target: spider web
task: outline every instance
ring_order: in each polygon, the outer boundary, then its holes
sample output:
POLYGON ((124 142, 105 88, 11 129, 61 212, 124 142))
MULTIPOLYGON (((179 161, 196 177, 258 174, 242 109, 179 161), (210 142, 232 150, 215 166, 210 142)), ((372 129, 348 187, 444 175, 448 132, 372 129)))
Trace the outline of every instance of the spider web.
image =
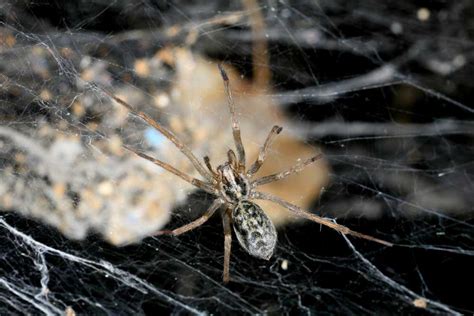
MULTIPOLYGON (((120 149, 123 144, 147 151, 191 174, 192 170, 172 144, 105 96, 106 88, 135 105, 175 131, 201 157, 209 153, 215 165, 232 145, 227 107, 214 97, 197 93, 203 90, 223 90, 222 83, 209 75, 217 69, 208 60, 230 63, 246 79, 252 78, 252 33, 247 20, 249 13, 238 1, 229 6, 219 2, 105 2, 97 0, 79 4, 65 4, 7 1, 0 5, 0 237, 0 314, 150 314, 159 312, 200 314, 247 313, 410 314, 414 313, 445 314, 472 313, 474 309, 469 289, 473 251, 473 138, 474 128, 472 100, 473 6, 471 2, 321 1, 261 2, 273 83, 260 97, 272 101, 268 116, 259 116, 257 107, 241 115, 243 138, 259 146, 279 113, 285 113, 285 128, 309 146, 322 148, 328 160, 329 183, 319 195, 314 195, 311 210, 358 231, 398 244, 390 248, 349 237, 305 221, 281 225, 276 253, 268 262, 249 257, 234 240, 231 261, 231 284, 222 285, 223 233, 219 215, 194 231, 177 238, 146 237, 169 222, 175 228, 202 214, 213 200, 148 162, 139 160, 120 149), (197 81, 181 80, 176 73, 192 64, 198 67, 191 74, 197 81), (222 133, 205 129, 213 125, 222 127, 222 133), (265 125, 251 125, 254 117, 265 125), (183 103, 195 104, 192 112, 183 103)), ((274 150, 271 154, 282 160, 285 154, 274 150)))

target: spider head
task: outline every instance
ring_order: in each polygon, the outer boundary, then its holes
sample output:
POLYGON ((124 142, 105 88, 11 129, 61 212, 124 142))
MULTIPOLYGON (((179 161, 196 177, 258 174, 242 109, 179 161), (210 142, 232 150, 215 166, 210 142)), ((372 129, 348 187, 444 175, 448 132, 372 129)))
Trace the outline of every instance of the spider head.
POLYGON ((230 150, 228 154, 230 160, 225 163, 217 168, 217 171, 219 179, 219 189, 221 194, 225 200, 233 204, 236 204, 243 199, 245 199, 249 196, 250 187, 249 183, 246 177, 243 173, 239 172, 239 167, 237 163, 235 158, 235 154, 230 150))

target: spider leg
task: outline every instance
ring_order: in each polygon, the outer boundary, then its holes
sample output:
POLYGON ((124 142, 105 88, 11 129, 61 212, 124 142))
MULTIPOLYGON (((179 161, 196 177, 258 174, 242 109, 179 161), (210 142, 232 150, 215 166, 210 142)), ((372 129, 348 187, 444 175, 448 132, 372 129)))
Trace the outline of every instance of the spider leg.
POLYGON ((235 112, 235 105, 229 85, 229 79, 222 65, 218 64, 219 69, 224 82, 225 89, 228 99, 228 104, 231 115, 233 135, 239 161, 239 164, 241 171, 245 170, 246 159, 245 156, 245 150, 241 139, 241 135, 240 126, 237 116, 235 112))
POLYGON ((322 154, 317 155, 305 160, 298 163, 289 169, 285 171, 267 176, 262 177, 251 182, 251 185, 254 187, 266 184, 272 182, 280 180, 289 176, 292 174, 297 173, 301 171, 307 166, 322 158, 322 154))
POLYGON ((230 274, 229 270, 231 250, 232 235, 231 226, 231 216, 228 209, 223 215, 222 217, 223 221, 224 233, 224 260, 223 277, 223 281, 224 283, 228 283, 230 279, 230 274))
POLYGON ((124 148, 137 155, 140 157, 145 159, 176 175, 187 182, 209 193, 213 194, 217 194, 214 188, 208 184, 198 179, 192 177, 184 173, 170 165, 162 161, 152 157, 140 151, 131 148, 125 145, 123 145, 124 148))
POLYGON ((217 180, 218 179, 218 175, 213 169, 211 165, 209 156, 204 156, 203 160, 204 160, 206 166, 209 170, 211 173, 213 177, 213 178, 217 180))
POLYGON ((187 146, 177 137, 169 130, 160 124, 145 113, 140 111, 135 110, 132 106, 123 100, 117 97, 110 92, 104 89, 103 91, 110 97, 120 104, 126 108, 133 114, 139 117, 157 130, 168 139, 188 158, 195 168, 203 177, 209 181, 213 181, 212 177, 203 166, 192 152, 188 146, 187 146))
POLYGON ((265 141, 263 146, 260 149, 259 154, 257 159, 250 168, 247 173, 247 177, 249 177, 249 178, 253 175, 259 170, 263 163, 266 157, 266 154, 269 148, 273 142, 276 136, 282 131, 282 127, 275 125, 270 132, 267 137, 265 141))
POLYGON ((202 216, 191 222, 187 224, 172 230, 163 230, 156 233, 155 235, 170 235, 177 236, 194 229, 200 226, 206 222, 215 212, 222 204, 222 201, 219 199, 215 199, 211 206, 208 209, 202 216))
POLYGON ((298 217, 302 217, 308 219, 312 221, 331 228, 343 234, 348 235, 352 235, 356 237, 365 239, 382 244, 386 246, 393 246, 393 244, 389 242, 367 235, 351 230, 345 226, 334 223, 334 222, 311 213, 306 211, 301 208, 278 197, 267 193, 257 192, 254 191, 252 194, 252 199, 267 200, 273 202, 282 206, 289 210, 298 217))
POLYGON ((229 149, 227 153, 228 159, 231 165, 237 168, 241 167, 240 166, 240 165, 237 161, 237 159, 233 150, 231 149, 229 149))

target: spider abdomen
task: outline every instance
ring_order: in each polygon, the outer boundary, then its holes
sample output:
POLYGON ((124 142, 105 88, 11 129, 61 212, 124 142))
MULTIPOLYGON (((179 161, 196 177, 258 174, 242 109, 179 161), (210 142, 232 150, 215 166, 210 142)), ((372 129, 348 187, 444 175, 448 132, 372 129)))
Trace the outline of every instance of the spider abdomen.
POLYGON ((233 210, 232 214, 234 231, 241 246, 251 255, 259 258, 268 260, 273 254, 277 239, 276 229, 271 221, 261 208, 256 204, 245 200, 239 202, 233 210))

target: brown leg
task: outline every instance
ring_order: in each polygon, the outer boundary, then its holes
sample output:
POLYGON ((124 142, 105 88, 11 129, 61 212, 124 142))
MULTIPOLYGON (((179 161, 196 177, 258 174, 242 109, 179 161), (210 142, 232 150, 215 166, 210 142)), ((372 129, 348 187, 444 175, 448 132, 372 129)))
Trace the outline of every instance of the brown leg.
POLYGON ((136 111, 131 105, 127 103, 123 100, 117 97, 107 90, 103 90, 106 94, 112 98, 117 102, 128 109, 132 113, 137 116, 141 118, 146 122, 157 130, 163 135, 167 138, 188 158, 199 173, 206 179, 212 183, 213 178, 211 176, 188 147, 177 137, 169 130, 154 120, 149 116, 145 113, 140 111, 136 111))
POLYGON ((306 211, 297 206, 286 201, 276 196, 267 193, 257 192, 253 192, 252 197, 253 199, 268 200, 278 204, 286 208, 290 211, 297 216, 302 217, 331 228, 343 234, 353 235, 354 236, 365 239, 382 244, 386 246, 393 246, 393 244, 389 242, 366 235, 352 230, 342 225, 337 224, 329 220, 313 214, 306 211))
POLYGON ((209 156, 205 156, 203 159, 205 163, 206 166, 211 173, 213 177, 213 178, 217 180, 218 179, 218 175, 213 169, 211 165, 209 156))
POLYGON ((137 155, 140 157, 145 159, 155 164, 176 175, 187 182, 207 192, 212 194, 216 194, 215 189, 210 185, 198 179, 192 177, 186 174, 166 163, 162 161, 152 157, 140 151, 131 148, 125 145, 123 145, 124 148, 137 155))
POLYGON ((240 166, 239 162, 238 162, 234 152, 232 149, 229 149, 227 153, 228 161, 230 164, 236 168, 239 168, 240 166))
POLYGON ((253 187, 259 186, 265 184, 279 180, 287 177, 291 175, 292 174, 297 173, 301 171, 307 166, 313 163, 318 160, 322 157, 322 154, 317 155, 297 164, 291 168, 285 171, 275 174, 263 177, 257 179, 251 183, 253 187))
POLYGON ((223 277, 223 281, 224 283, 228 283, 230 279, 230 274, 229 270, 231 250, 232 235, 231 226, 231 219, 230 215, 229 210, 226 210, 226 211, 223 215, 224 238, 224 260, 223 277))
POLYGON ((194 229, 205 223, 215 212, 222 204, 222 201, 219 199, 215 199, 211 206, 209 208, 202 216, 188 224, 182 226, 173 230, 163 230, 156 233, 155 235, 170 235, 177 236, 184 233, 194 229))
POLYGON ((229 79, 222 65, 218 64, 219 69, 224 82, 225 90, 228 97, 228 104, 231 116, 232 124, 233 135, 239 161, 240 171, 244 171, 246 162, 245 154, 245 150, 242 142, 241 137, 240 125, 235 112, 235 106, 232 95, 231 90, 229 86, 229 79))
POLYGON ((266 157, 266 154, 274 139, 276 135, 277 135, 282 131, 282 127, 275 125, 270 132, 267 137, 265 141, 263 146, 260 149, 259 154, 257 159, 254 163, 249 169, 246 176, 250 177, 256 173, 259 170, 263 163, 266 157))

